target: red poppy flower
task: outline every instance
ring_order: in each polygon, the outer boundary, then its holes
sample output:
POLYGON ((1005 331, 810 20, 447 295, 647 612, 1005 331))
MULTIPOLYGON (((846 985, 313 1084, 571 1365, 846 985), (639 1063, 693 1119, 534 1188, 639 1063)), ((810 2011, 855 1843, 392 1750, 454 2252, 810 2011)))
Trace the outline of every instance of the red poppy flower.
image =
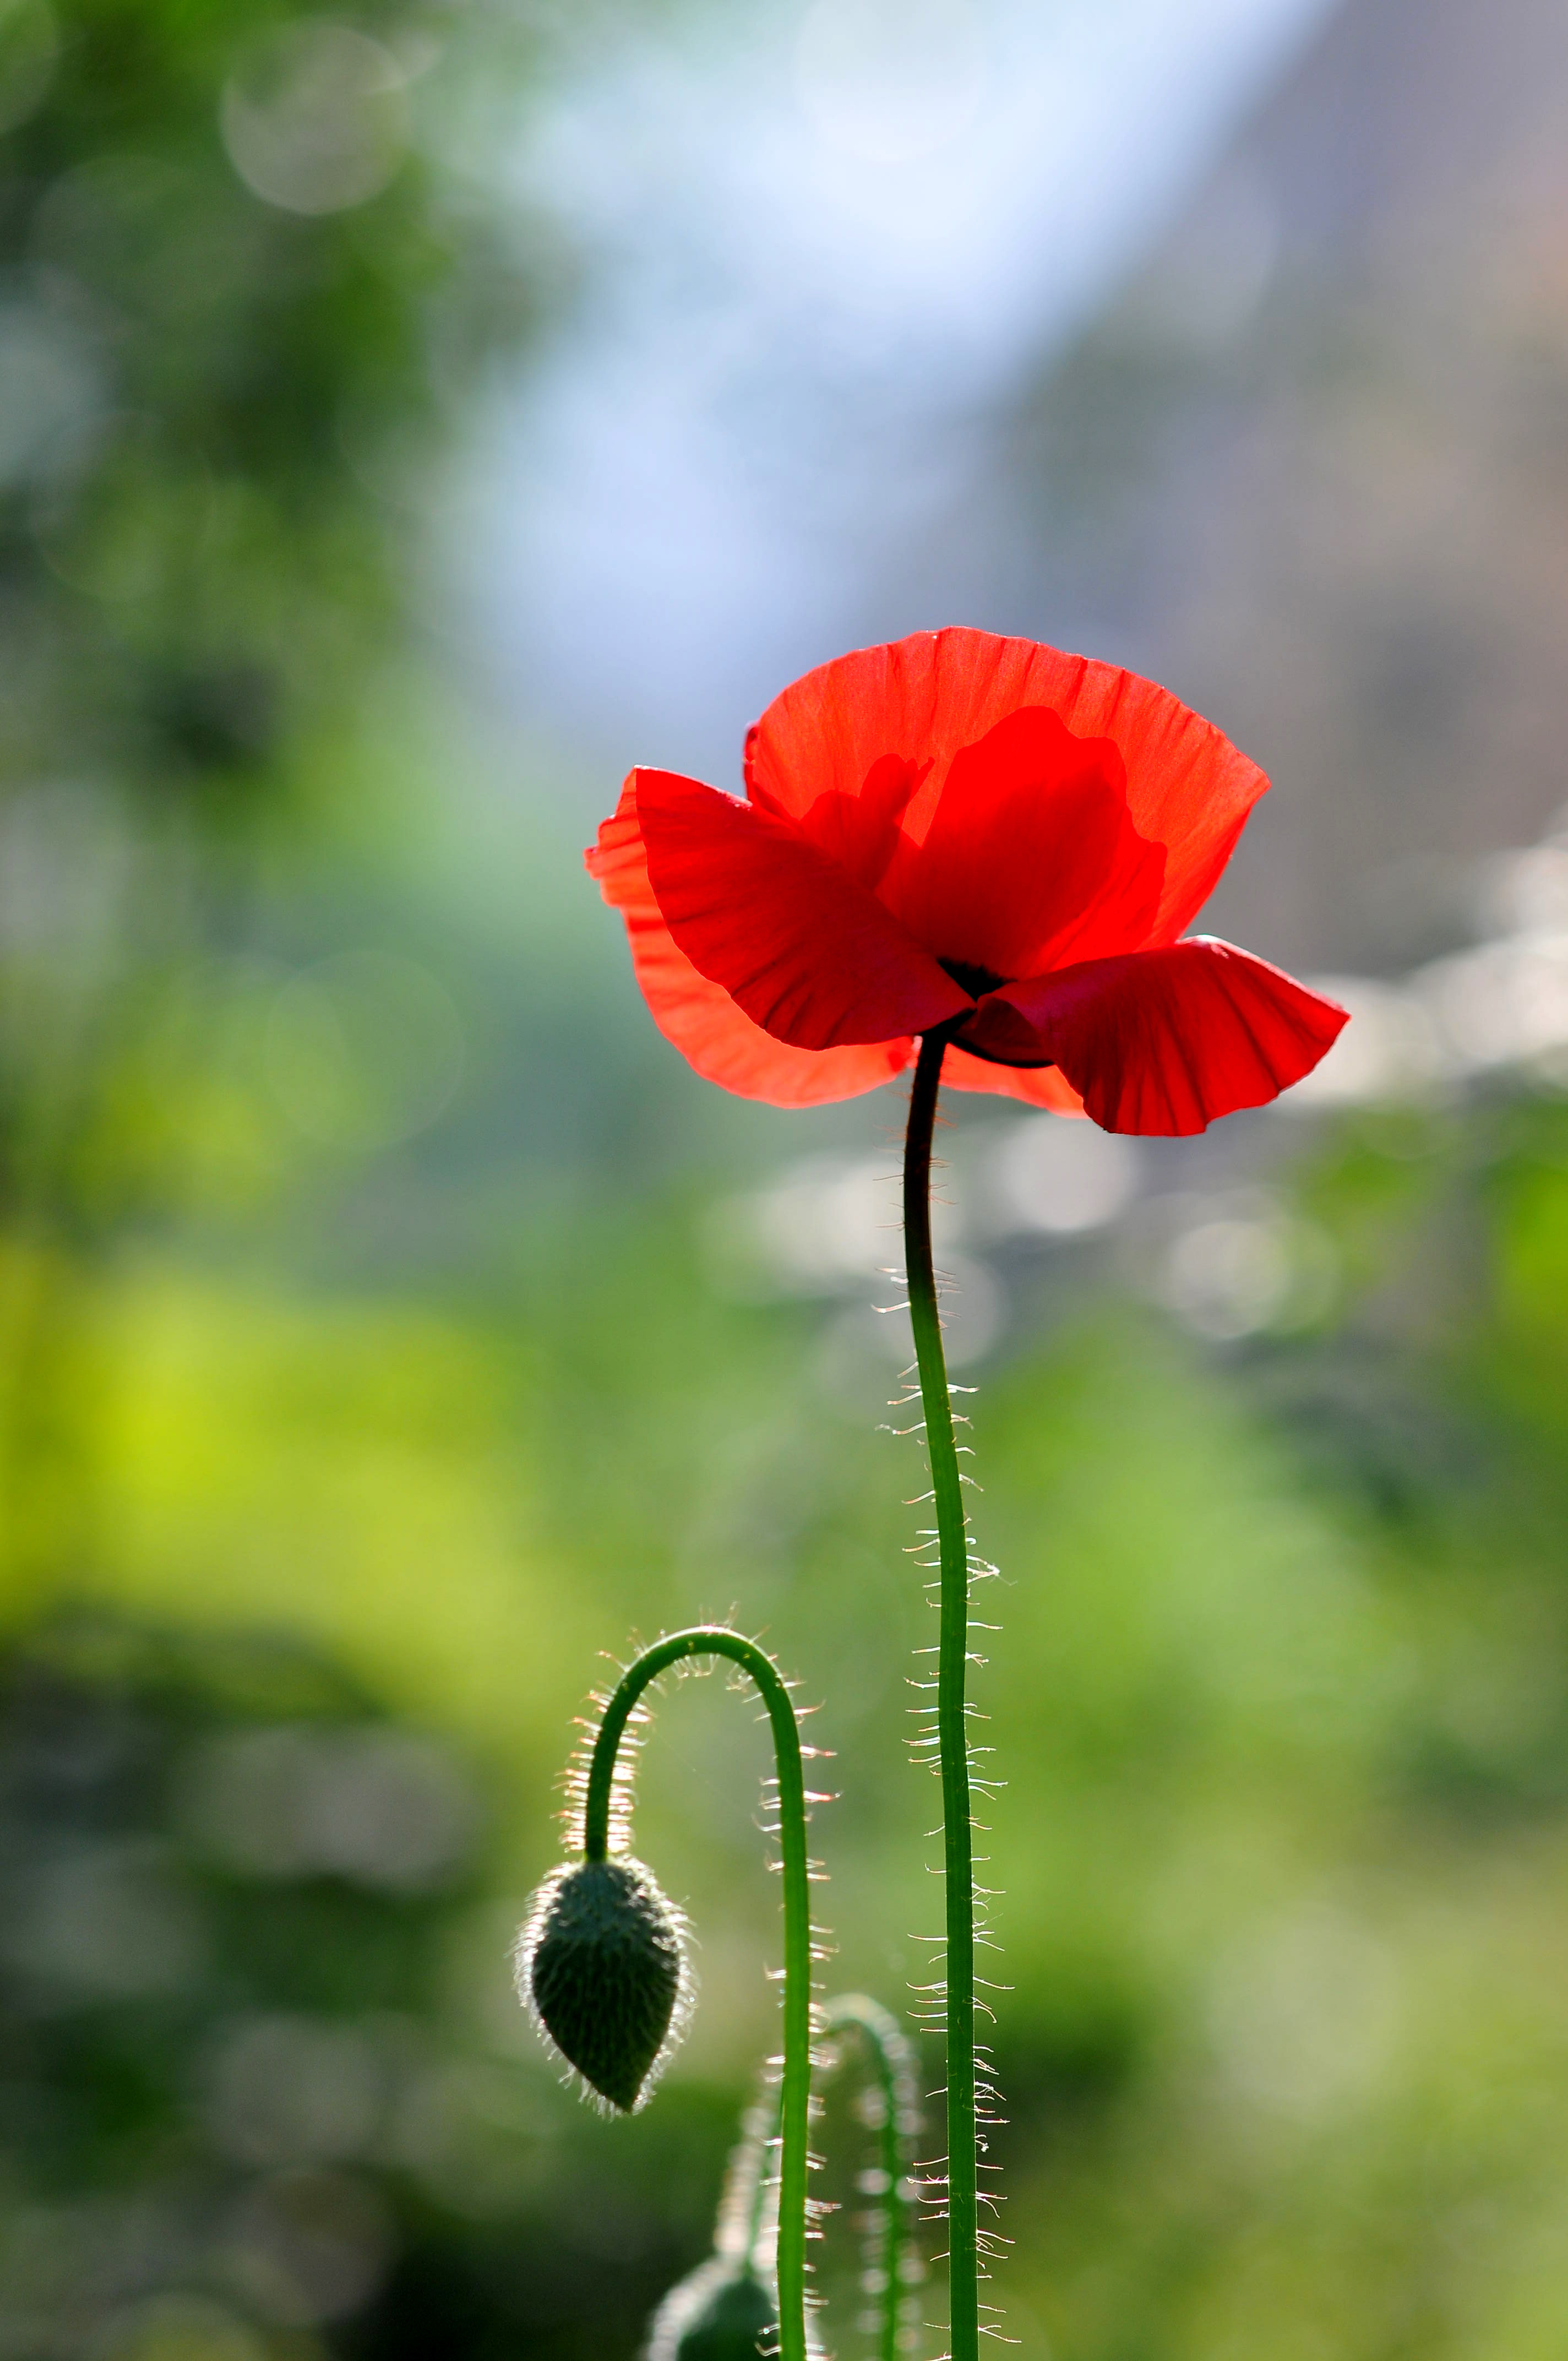
POLYGON ((1315 1066, 1347 1019, 1343 1010, 1244 950, 1183 931, 1209 896, 1267 779, 1217 730, 1157 686, 1123 670, 1022 640, 951 628, 847 655, 810 672, 778 697, 747 737, 744 802, 673 773, 634 769, 587 860, 606 897, 625 917, 637 976, 658 1026, 701 1074, 740 1094, 793 1106, 847 1097, 886 1082, 912 1060, 916 1037, 948 1028, 945 1081, 1090 1116, 1108 1131, 1190 1135, 1230 1111, 1268 1101, 1315 1066))

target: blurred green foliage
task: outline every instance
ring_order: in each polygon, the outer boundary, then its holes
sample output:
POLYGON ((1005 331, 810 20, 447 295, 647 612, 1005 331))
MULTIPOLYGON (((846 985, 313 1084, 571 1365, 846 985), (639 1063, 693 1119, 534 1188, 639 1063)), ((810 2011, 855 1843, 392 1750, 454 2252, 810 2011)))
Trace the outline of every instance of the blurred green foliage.
POLYGON ((39 0, 10 0, 8 26, 38 25, 49 50, 46 89, 0 149, 0 269, 10 286, 5 331, 12 385, 0 550, 9 627, 22 660, 9 668, 4 725, 6 766, 113 772, 146 794, 195 796, 207 811, 280 774, 275 759, 292 733, 351 705, 400 599, 399 552, 409 533, 397 508, 487 357, 516 343, 540 313, 542 253, 530 267, 520 225, 503 240, 495 204, 431 151, 466 80, 499 63, 497 41, 479 48, 474 12, 397 4, 358 12, 358 50, 337 56, 332 25, 270 0, 195 8, 179 0, 75 0, 53 16, 39 0), (374 202, 345 201, 358 162, 374 202), (254 156, 236 130, 271 139, 254 156))
MULTIPOLYGON (((646 2212, 616 2242, 617 2271, 603 2270, 604 2229, 585 2197, 597 2174, 588 2118, 555 2123, 547 2076, 477 2037, 466 1994, 484 1904, 482 1799, 450 1752, 392 1726, 365 1693, 289 1644, 205 1638, 78 1616, 8 1653, 0 1696, 0 1887, 5 1928, 0 2007, 8 2186, 0 2237, 5 2350, 242 2356, 315 2351, 318 2331, 375 2352, 524 2349, 580 2356, 626 2345, 703 2221, 675 2177, 656 2219, 646 2212)), ((716 2131, 712 2103, 687 2092, 666 2112, 653 2171, 716 2131)))
MULTIPOLYGON (((336 64, 368 108, 358 146, 277 131, 309 96, 285 8, 15 1, 0 13, 0 358, 16 395, 2 420, 0 774, 0 2353, 21 2361, 315 2361, 322 2353, 628 2357, 659 2294, 703 2256, 737 2105, 773 2036, 775 1894, 754 1819, 765 1742, 718 1681, 682 1684, 662 1703, 644 1765, 637 1842, 696 1919, 703 1992, 691 2041, 647 2114, 613 2127, 576 2111, 532 2048, 505 1969, 527 1889, 554 1860, 556 1782, 601 1651, 731 1608, 799 1675, 844 1797, 818 1817, 839 1983, 899 1997, 931 1976, 933 1794, 905 1760, 909 1671, 932 1632, 912 1563, 916 1449, 879 1430, 896 1356, 860 1354, 817 1305, 729 1301, 700 1245, 718 1179, 836 1139, 886 1146, 894 1098, 789 1121, 706 1092, 645 1027, 614 930, 577 873, 576 785, 468 717, 419 619, 435 480, 493 356, 524 350, 566 267, 484 167, 548 65, 543 34, 482 9, 367 9, 336 64)), ((974 1405, 980 1543, 1001 1565, 985 1706, 1005 1784, 993 1812, 1009 2323, 1025 2355, 1094 2361, 1553 2361, 1560 2347, 1566 2102, 1568 1112, 1552 1095, 1501 1093, 1443 1107, 1344 1119, 1274 1175, 1337 1278, 1308 1324, 1212 1349, 1177 1333, 1100 1247, 1011 1247, 999 1263, 1013 1321, 974 1405)), ((854 2361, 850 2208, 824 2242, 840 2353, 854 2361)))
MULTIPOLYGON (((999 1635, 979 1685, 1006 1784, 994 1810, 1007 2224, 1017 2244, 1003 2289, 1025 2352, 1197 2354, 1546 2355, 1556 2333, 1563 2099, 1564 1611, 1553 1347, 1518 1273, 1541 1253, 1541 1206, 1568 1170, 1563 1110, 1549 1100, 1347 1129, 1300 1170, 1296 1200, 1334 1242, 1344 1291, 1312 1332, 1257 1339, 1210 1363, 1115 1293, 1065 1284, 1059 1247, 1012 1270, 1024 1345, 985 1374, 974 1411, 999 1635)), ((618 2225, 615 2266, 587 2262, 558 2318, 511 2311, 539 2354, 633 2350, 636 2304, 703 2253, 735 2101, 772 2035, 775 1896, 754 1822, 764 1738, 718 1682, 681 1684, 661 1707, 644 1765, 637 1842, 696 1916, 703 1991, 691 2042, 647 2114, 613 2127, 582 2115, 532 2057, 506 1987, 504 1949, 527 1886, 551 1859, 552 1786, 596 1653, 672 1617, 738 1604, 803 1677, 844 1799, 819 1817, 839 1982, 920 1983, 935 1924, 920 1775, 903 1758, 910 1650, 929 1639, 907 1545, 914 1448, 873 1429, 886 1378, 872 1362, 825 1380, 814 1311, 729 1305, 706 1283, 687 1197, 644 1208, 585 1207, 488 1264, 489 1299, 248 1289, 148 1264, 101 1290, 98 1391, 76 1390, 61 1462, 92 1470, 100 1510, 87 1587, 125 1612, 211 1637, 271 1620, 328 1649, 369 1696, 483 1763, 493 1828, 482 1876, 464 1888, 463 1974, 390 2002, 526 2090, 536 2135, 572 2169, 500 2163, 506 2236, 579 2257, 584 2209, 618 2225)), ((852 2321, 853 2239, 831 2225, 826 2268, 852 2321)))

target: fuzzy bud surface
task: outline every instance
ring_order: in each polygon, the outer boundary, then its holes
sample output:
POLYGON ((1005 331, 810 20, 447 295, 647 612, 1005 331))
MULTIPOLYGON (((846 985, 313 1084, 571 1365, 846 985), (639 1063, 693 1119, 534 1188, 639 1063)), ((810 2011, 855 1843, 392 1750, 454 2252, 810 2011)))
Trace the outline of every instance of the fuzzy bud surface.
POLYGON ((671 2034, 685 1980, 681 1918, 649 1872, 637 1862, 625 1859, 587 1862, 557 1871, 540 1891, 516 1954, 520 1993, 560 2054, 610 2106, 625 2114, 635 2110, 671 2034))

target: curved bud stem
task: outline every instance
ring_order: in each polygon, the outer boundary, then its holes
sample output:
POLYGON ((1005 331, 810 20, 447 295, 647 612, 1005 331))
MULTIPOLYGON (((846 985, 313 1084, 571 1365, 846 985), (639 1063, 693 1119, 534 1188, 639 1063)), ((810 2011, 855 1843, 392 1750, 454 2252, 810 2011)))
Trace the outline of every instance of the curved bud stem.
POLYGON ((892 2014, 872 1998, 850 1993, 827 2003, 823 2015, 826 2033, 856 2030, 864 2037, 881 2099, 880 2162, 875 2192, 880 2202, 879 2230, 871 2249, 872 2281, 879 2293, 877 2361, 897 2361, 904 2268, 912 2249, 912 2209, 905 2143, 916 2126, 912 2049, 892 2014))
POLYGON ((922 1038, 912 1089, 906 1135, 903 1202, 907 1285, 937 1523, 939 1574, 938 1727, 944 1828, 948 2262, 950 2361, 979 2361, 979 2254, 974 1980, 975 1930, 970 1756, 965 1697, 970 1597, 968 1536, 932 1257, 929 1205, 931 1144, 947 1033, 939 1029, 922 1038))
POLYGON ((605 1710, 593 1744, 587 1776, 583 1828, 584 1855, 589 1863, 607 1860, 619 1750, 630 1719, 647 1686, 674 1664, 700 1656, 720 1656, 731 1661, 752 1681, 766 1708, 773 1730, 778 1797, 784 1926, 783 2066, 780 2096, 779 2213, 776 2262, 781 2361, 806 2361, 806 2289, 807 2150, 811 2084, 811 1937, 806 1802, 802 1752, 795 1713, 784 1680, 770 1658, 754 1642, 723 1626, 699 1626, 670 1635, 648 1648, 622 1675, 605 1710))

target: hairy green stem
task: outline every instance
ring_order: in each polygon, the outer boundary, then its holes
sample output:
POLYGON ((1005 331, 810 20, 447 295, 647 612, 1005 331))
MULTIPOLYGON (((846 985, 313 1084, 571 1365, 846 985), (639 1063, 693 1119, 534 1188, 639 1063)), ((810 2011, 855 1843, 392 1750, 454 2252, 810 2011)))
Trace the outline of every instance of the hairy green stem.
POLYGON ((884 2108, 881 2131, 881 2235, 874 2256, 881 2301, 876 2361, 897 2361, 904 2263, 911 2246, 911 2208, 903 2151, 904 2118, 909 2106, 908 2046, 893 2015, 872 1998, 850 1993, 828 2002, 823 2017, 828 2034, 852 2027, 864 2036, 884 2108))
POLYGON ((764 1651, 725 1626, 699 1626, 670 1635, 646 1650, 621 1677, 598 1725, 588 1772, 584 1820, 584 1855, 589 1862, 607 1860, 618 1752, 628 1722, 648 1685, 675 1663, 707 1654, 727 1658, 741 1669, 756 1686, 770 1717, 774 1746, 783 1888, 784 1942, 783 2059, 780 2105, 779 2213, 776 2264, 781 2361, 806 2361, 806 2209, 812 2037, 811 2004, 812 1946, 803 1759, 797 1720, 784 1679, 764 1651))
POLYGON ((911 1093, 904 1170, 904 1218, 906 1276, 938 1541, 939 1601, 938 1733, 944 1826, 948 2261, 950 2361, 978 2361, 979 2263, 974 1972, 975 1935, 970 1786, 966 1701, 970 1580, 966 1522, 931 1250, 929 1182, 932 1137, 947 1034, 939 1030, 922 1038, 911 1093))

